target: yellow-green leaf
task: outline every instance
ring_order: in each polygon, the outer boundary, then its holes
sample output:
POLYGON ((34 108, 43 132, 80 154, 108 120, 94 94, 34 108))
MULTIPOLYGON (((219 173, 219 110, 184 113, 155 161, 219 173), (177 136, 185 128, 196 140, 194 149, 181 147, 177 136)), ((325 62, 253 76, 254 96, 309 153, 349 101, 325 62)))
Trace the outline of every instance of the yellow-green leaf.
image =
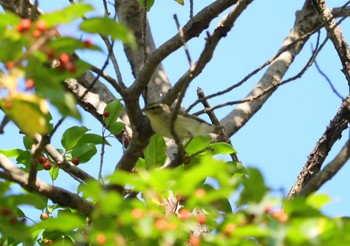
POLYGON ((21 130, 24 133, 30 137, 34 137, 35 134, 39 134, 43 135, 48 133, 48 121, 47 123, 48 107, 47 102, 43 99, 35 95, 23 94, 17 94, 6 99, 1 101, 2 107, 8 116, 21 130))
POLYGON ((184 0, 174 0, 177 2, 182 5, 184 5, 184 0))

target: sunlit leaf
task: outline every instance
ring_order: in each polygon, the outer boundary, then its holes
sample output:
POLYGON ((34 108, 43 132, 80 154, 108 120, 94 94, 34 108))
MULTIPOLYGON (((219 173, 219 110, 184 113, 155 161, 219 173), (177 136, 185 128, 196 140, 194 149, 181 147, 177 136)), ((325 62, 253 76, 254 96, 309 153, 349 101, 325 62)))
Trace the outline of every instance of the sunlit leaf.
POLYGON ((20 149, 11 149, 9 150, 0 150, 0 153, 5 155, 5 156, 9 158, 14 157, 18 158, 17 157, 24 151, 20 149))
POLYGON ((184 0, 174 0, 177 2, 182 5, 184 5, 184 0))
POLYGON ((106 140, 108 139, 103 139, 102 136, 95 134, 87 133, 89 134, 84 134, 79 140, 77 144, 78 145, 85 143, 90 143, 95 144, 95 145, 104 143, 105 144, 111 146, 111 144, 106 140))
POLYGON ((51 27, 60 24, 70 23, 75 20, 82 17, 88 12, 93 10, 93 8, 91 5, 82 3, 76 3, 64 8, 64 9, 59 10, 49 13, 42 15, 41 18, 42 19, 46 21, 49 27, 51 27))
POLYGON ((78 145, 72 149, 72 157, 74 157, 79 158, 80 162, 81 163, 85 163, 89 161, 97 152, 96 146, 94 144, 90 143, 86 143, 84 144, 78 145))
POLYGON ((158 134, 154 134, 156 135, 153 135, 150 142, 146 148, 144 152, 146 165, 147 168, 150 169, 162 166, 164 163, 167 157, 165 152, 167 148, 164 138, 160 135, 158 134))
POLYGON ((69 128, 63 133, 61 143, 63 147, 67 150, 70 150, 76 146, 80 139, 89 129, 84 126, 74 126, 70 128, 69 128))
POLYGON ((83 31, 94 34, 99 34, 106 37, 109 36, 114 39, 117 39, 122 41, 128 44, 133 47, 135 46, 135 40, 133 35, 129 32, 125 26, 109 18, 105 17, 95 17, 97 18, 93 18, 86 20, 80 25, 80 29, 83 31))
POLYGON ((45 100, 35 95, 26 94, 17 94, 13 96, 9 99, 1 101, 2 107, 10 119, 14 121, 21 131, 30 137, 34 137, 35 134, 39 134, 44 135, 48 133, 48 121, 47 123, 48 106, 45 100))

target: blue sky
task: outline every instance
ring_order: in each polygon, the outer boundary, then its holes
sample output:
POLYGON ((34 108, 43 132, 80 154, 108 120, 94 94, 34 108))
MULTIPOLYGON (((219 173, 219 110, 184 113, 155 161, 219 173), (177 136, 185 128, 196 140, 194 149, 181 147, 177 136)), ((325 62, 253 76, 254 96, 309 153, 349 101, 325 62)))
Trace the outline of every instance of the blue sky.
MULTIPOLYGON (((293 184, 312 150, 341 104, 341 100, 334 95, 326 81, 320 75, 315 68, 311 67, 302 78, 279 88, 263 107, 232 139, 233 144, 239 153, 238 157, 244 165, 258 167, 264 174, 267 184, 275 190, 284 189, 285 195, 293 184)), ((275 55, 293 25, 296 11, 302 7, 304 0, 266 0, 264 1, 254 1, 239 19, 228 36, 221 41, 212 61, 204 72, 191 84, 184 101, 186 107, 196 99, 196 89, 199 85, 207 95, 239 81, 247 74, 275 55)), ((172 14, 177 14, 183 26, 189 17, 188 1, 185 1, 185 8, 172 0, 157 0, 149 14, 149 18, 156 44, 160 45, 176 33, 176 26, 172 14)), ((336 177, 325 185, 319 192, 330 194, 333 202, 324 208, 325 213, 334 216, 350 215, 349 209, 350 199, 346 187, 350 167, 345 166, 336 177)), ((344 97, 348 94, 347 82, 340 70, 341 65, 332 44, 328 43, 317 59, 320 66, 344 97)), ((189 67, 183 48, 179 50, 165 60, 163 64, 173 84, 189 67)), ((248 81, 244 86, 224 96, 210 101, 212 105, 240 99, 246 95, 263 74, 259 73, 248 81)), ((316 37, 312 37, 287 73, 284 79, 294 75, 305 65, 311 53, 310 43, 315 44, 316 37)), ((104 175, 110 173, 122 154, 122 147, 113 139, 114 148, 107 148, 104 171, 104 175)), ((21 139, 12 137, 19 131, 10 124, 6 129, 7 133, 1 137, 0 148, 13 148, 21 145, 21 139)), ((187 43, 194 62, 204 47, 204 33, 199 38, 187 43)), ((83 122, 92 132, 100 134, 101 128, 96 120, 85 114, 83 122)), ((128 63, 122 57, 120 64, 125 83, 132 83, 133 79, 128 63)), ((58 0, 40 1, 43 11, 52 10, 67 3, 58 0)), ((82 57, 98 66, 104 62, 104 55, 83 53, 82 57)), ((325 163, 329 162, 342 146, 348 137, 348 131, 344 131, 343 137, 335 145, 325 163)), ((92 162, 80 167, 97 177, 99 159, 95 158, 92 162)), ((53 144, 58 147, 63 129, 80 123, 68 119, 59 130, 53 144)), ((66 183, 70 176, 63 175, 55 182, 71 190, 77 183, 66 183)), ((194 1, 194 13, 213 1, 207 0, 194 1)), ((233 108, 227 107, 216 111, 220 119, 233 108)), ((62 27, 62 32, 72 36, 75 32, 73 27, 62 27)), ((345 37, 350 38, 350 33, 346 33, 345 25, 349 25, 349 20, 342 24, 345 37)), ((217 17, 208 30, 212 32, 219 21, 217 17)), ((47 174, 41 173, 42 179, 49 180, 47 174)), ((117 54, 122 54, 122 48, 119 44, 117 54)), ((107 73, 114 75, 113 69, 109 68, 107 73)), ((90 36, 97 43, 98 39, 90 36)), ((322 38, 326 37, 323 31, 322 38)))

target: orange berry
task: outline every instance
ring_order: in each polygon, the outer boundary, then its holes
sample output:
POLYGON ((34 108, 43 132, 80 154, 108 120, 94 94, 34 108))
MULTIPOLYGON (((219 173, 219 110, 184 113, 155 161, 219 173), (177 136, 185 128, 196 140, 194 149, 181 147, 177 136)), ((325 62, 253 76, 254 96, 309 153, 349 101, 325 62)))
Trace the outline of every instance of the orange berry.
POLYGON ((283 223, 287 222, 288 219, 288 215, 282 210, 277 210, 272 213, 272 217, 276 219, 280 222, 283 223))
POLYGON ((7 62, 6 62, 5 66, 7 70, 10 70, 14 68, 15 66, 15 62, 13 61, 9 61, 7 62))
POLYGON ((133 218, 134 217, 136 219, 140 219, 144 217, 144 211, 142 209, 138 208, 133 208, 131 212, 133 218))
POLYGON ((64 63, 62 64, 68 64, 66 63, 70 62, 70 55, 66 53, 62 53, 64 54, 61 54, 59 58, 60 62, 64 63))
POLYGON ((200 241, 201 241, 200 237, 191 236, 188 242, 190 244, 188 245, 195 246, 200 245, 200 241))
POLYGON ((41 37, 43 33, 41 32, 43 31, 41 31, 37 29, 33 31, 32 36, 32 37, 37 39, 37 38, 41 37))
POLYGON ((194 197, 200 198, 205 196, 206 194, 206 190, 202 189, 204 188, 200 188, 196 190, 194 195, 196 196, 194 197))
POLYGON ((97 233, 96 240, 97 244, 105 244, 107 242, 107 238, 104 234, 100 233, 98 235, 97 233))
POLYGON ((159 219, 155 221, 155 227, 160 231, 164 231, 168 229, 168 222, 164 219, 159 219))
POLYGON ((179 209, 178 213, 178 217, 182 220, 186 220, 190 219, 192 215, 190 211, 188 209, 182 208, 180 209, 179 209))
POLYGON ((45 220, 49 219, 49 215, 46 213, 41 213, 40 218, 41 220, 45 220))
POLYGON ((36 30, 40 31, 42 32, 47 30, 48 29, 48 25, 46 21, 44 20, 38 20, 36 23, 36 30))
POLYGON ((71 73, 75 73, 77 69, 75 65, 71 62, 67 62, 65 65, 66 69, 71 73))
POLYGON ((33 88, 35 83, 34 84, 34 80, 32 79, 27 79, 25 83, 26 90, 29 90, 33 88))
POLYGON ((226 225, 224 230, 225 234, 231 234, 235 229, 236 231, 237 225, 231 223, 226 225))
POLYGON ((52 244, 53 242, 53 240, 48 239, 44 239, 43 242, 45 244, 52 244))
POLYGON ((199 224, 204 224, 206 221, 206 216, 204 214, 201 214, 197 215, 196 219, 199 224))
POLYGON ((17 31, 21 33, 23 33, 27 31, 31 28, 32 23, 30 19, 22 19, 20 23, 17 28, 17 31))

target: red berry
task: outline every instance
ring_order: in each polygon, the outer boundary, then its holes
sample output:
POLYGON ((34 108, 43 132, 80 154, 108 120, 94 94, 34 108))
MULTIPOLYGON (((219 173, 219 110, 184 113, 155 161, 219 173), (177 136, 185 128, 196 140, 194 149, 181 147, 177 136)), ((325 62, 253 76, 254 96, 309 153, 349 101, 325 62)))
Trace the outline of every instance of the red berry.
POLYGON ((60 62, 64 63, 62 64, 68 64, 66 63, 70 62, 70 58, 69 54, 65 53, 61 54, 59 58, 60 62))
POLYGON ((43 156, 42 155, 39 159, 39 163, 42 164, 43 164, 48 160, 43 156))
POLYGON ((106 118, 110 116, 110 113, 108 111, 104 111, 103 116, 106 118))
POLYGON ((21 33, 23 33, 27 31, 31 28, 32 23, 30 19, 22 19, 20 23, 17 28, 17 31, 21 33))
POLYGON ((92 40, 90 39, 88 39, 84 41, 84 46, 87 47, 91 47, 93 44, 92 40))
POLYGON ((3 208, 0 210, 0 214, 4 216, 8 216, 11 215, 11 210, 7 208, 3 208))
POLYGON ((45 220, 49 219, 49 214, 45 213, 41 213, 40 218, 41 220, 45 220))
POLYGON ((51 168, 51 163, 47 162, 46 161, 43 165, 43 168, 46 170, 50 170, 51 168))
POLYGON ((13 105, 12 102, 8 101, 5 103, 5 108, 8 110, 12 109, 13 105))
POLYGON ((37 30, 42 32, 47 30, 48 29, 48 25, 46 21, 44 20, 38 20, 36 23, 36 28, 37 30))
POLYGON ((77 69, 75 65, 71 62, 69 62, 65 64, 66 69, 71 73, 75 73, 77 69))
POLYGON ((6 62, 5 66, 7 70, 10 70, 14 68, 15 66, 15 62, 13 61, 9 61, 7 62, 6 62))
POLYGON ((29 90, 33 88, 34 86, 34 80, 32 79, 27 79, 25 83, 26 90, 29 90))
POLYGON ((18 219, 16 217, 12 217, 11 219, 10 217, 9 223, 13 225, 17 224, 18 223, 18 219))
POLYGON ((75 165, 79 165, 80 161, 80 159, 76 157, 72 159, 72 163, 75 165))
POLYGON ((53 50, 52 50, 48 48, 48 50, 47 48, 45 52, 48 59, 52 59, 55 58, 55 54, 54 54, 53 50))

